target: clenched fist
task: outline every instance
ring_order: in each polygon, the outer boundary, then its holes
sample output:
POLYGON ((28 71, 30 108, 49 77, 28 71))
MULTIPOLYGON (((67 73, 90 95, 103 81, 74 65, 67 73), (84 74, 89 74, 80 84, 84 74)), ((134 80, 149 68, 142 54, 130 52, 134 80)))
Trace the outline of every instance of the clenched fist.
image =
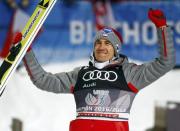
MULTIPOLYGON (((19 43, 22 39, 22 37, 23 37, 21 32, 16 32, 13 39, 12 43, 14 46, 19 43)), ((30 46, 27 51, 28 53, 31 49, 31 46, 30 46)))
POLYGON ((149 18, 156 26, 158 28, 165 26, 167 26, 166 22, 166 18, 163 12, 164 11, 162 11, 158 9, 155 10, 151 9, 150 9, 148 13, 148 16, 149 18))

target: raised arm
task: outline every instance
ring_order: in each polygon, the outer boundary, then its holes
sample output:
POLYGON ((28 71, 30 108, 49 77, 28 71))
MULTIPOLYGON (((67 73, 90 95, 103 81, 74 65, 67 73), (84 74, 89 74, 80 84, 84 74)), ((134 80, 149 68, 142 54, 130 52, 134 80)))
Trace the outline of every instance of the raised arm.
MULTIPOLYGON (((71 93, 72 91, 73 86, 75 85, 80 67, 73 70, 74 71, 68 72, 64 72, 56 74, 49 73, 44 70, 38 62, 33 52, 30 47, 27 51, 27 52, 23 60, 27 71, 33 83, 39 88, 43 90, 50 91, 48 92, 61 93, 71 93)), ((16 33, 14 40, 13 38, 13 43, 14 45, 18 43, 22 40, 22 35, 19 31, 18 33, 16 33)))
POLYGON ((80 68, 77 68, 70 72, 64 72, 56 74, 49 73, 44 70, 38 62, 34 55, 33 51, 31 50, 28 52, 27 52, 24 58, 24 63, 26 67, 26 71, 27 70, 29 75, 31 79, 34 84, 35 85, 39 88, 43 90, 50 91, 48 92, 61 93, 71 93, 71 87, 75 85, 78 73, 78 72, 80 68))
POLYGON ((124 74, 129 85, 133 87, 135 89, 139 90, 150 84, 162 76, 173 68, 175 64, 175 52, 171 28, 170 27, 166 25, 166 19, 164 16, 163 12, 159 10, 153 10, 151 9, 148 14, 150 20, 156 25, 157 29, 158 39, 159 53, 159 57, 154 60, 151 62, 140 65, 137 65, 133 63, 127 63, 123 64, 123 66, 124 74))

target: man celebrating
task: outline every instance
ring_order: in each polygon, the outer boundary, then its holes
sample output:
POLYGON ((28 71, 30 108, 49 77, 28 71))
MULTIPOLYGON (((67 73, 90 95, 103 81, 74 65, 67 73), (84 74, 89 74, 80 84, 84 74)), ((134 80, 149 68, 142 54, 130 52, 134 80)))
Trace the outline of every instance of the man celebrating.
POLYGON ((77 118, 70 123, 70 131, 129 131, 128 120, 131 108, 134 98, 139 91, 153 82, 162 76, 173 68, 175 64, 175 52, 173 44, 172 33, 170 27, 167 26, 166 22, 166 18, 161 10, 154 10, 150 9, 148 13, 149 19, 156 25, 158 34, 159 42, 159 57, 149 63, 145 63, 141 65, 137 65, 134 63, 129 63, 126 56, 118 53, 123 42, 120 34, 112 28, 106 27, 97 32, 94 42, 94 47, 89 62, 89 66, 79 67, 70 72, 63 72, 55 74, 47 73, 40 65, 36 59, 32 50, 29 50, 26 54, 24 61, 28 72, 33 83, 39 88, 50 92, 59 93, 73 93, 75 98, 76 104, 77 118))

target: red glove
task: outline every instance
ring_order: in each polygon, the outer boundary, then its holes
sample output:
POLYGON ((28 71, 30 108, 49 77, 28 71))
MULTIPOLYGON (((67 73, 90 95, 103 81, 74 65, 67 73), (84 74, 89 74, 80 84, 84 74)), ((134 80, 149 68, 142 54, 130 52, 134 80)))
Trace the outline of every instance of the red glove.
MULTIPOLYGON (((12 42, 13 46, 14 45, 18 44, 22 39, 22 37, 23 37, 21 32, 16 32, 12 42)), ((28 53, 31 49, 31 46, 30 46, 27 51, 28 53)))
POLYGON ((148 16, 151 21, 157 26, 155 27, 161 28, 159 27, 167 26, 166 21, 165 15, 164 14, 161 10, 157 9, 156 10, 150 9, 148 13, 148 16))
MULTIPOLYGON (((12 44, 15 45, 19 43, 22 39, 22 37, 23 37, 21 32, 16 32, 13 39, 12 44)), ((39 36, 42 31, 43 33, 43 28, 41 28, 35 37, 35 39, 34 40, 39 36)), ((27 51, 28 53, 32 48, 32 44, 34 41, 33 41, 29 47, 27 51)))
POLYGON ((22 33, 20 32, 16 32, 12 42, 13 45, 15 45, 21 41, 22 39, 22 33))

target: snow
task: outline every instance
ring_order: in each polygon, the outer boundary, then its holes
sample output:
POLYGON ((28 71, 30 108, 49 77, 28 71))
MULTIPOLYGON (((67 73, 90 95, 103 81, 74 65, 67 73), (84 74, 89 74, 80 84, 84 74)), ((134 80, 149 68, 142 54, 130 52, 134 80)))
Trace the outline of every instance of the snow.
MULTIPOLYGON (((11 131, 11 126, 12 118, 17 118, 22 120, 24 125, 23 126, 23 131, 68 131, 69 122, 75 118, 75 104, 74 100, 73 95, 69 94, 56 94, 47 92, 36 88, 32 83, 23 67, 19 72, 14 73, 13 77, 10 80, 4 93, 0 98, 0 131, 11 131)), ((136 97, 133 104, 131 111, 130 122, 130 131, 145 131, 145 129, 153 127, 154 123, 154 108, 156 103, 166 104, 167 101, 171 101, 180 102, 180 82, 178 77, 180 73, 180 70, 172 70, 160 79, 139 92, 136 97)), ((86 60, 81 60, 65 63, 59 63, 48 65, 44 65, 43 67, 46 71, 54 73, 65 71, 69 71, 78 66, 87 65, 88 61, 86 60)))

